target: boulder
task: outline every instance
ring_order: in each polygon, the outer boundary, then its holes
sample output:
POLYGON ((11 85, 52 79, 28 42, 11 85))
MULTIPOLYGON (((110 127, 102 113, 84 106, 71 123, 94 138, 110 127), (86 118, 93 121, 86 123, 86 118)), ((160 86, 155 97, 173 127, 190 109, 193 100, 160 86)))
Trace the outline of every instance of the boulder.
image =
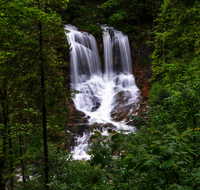
POLYGON ((132 106, 130 105, 126 105, 128 106, 123 106, 112 110, 111 113, 111 117, 114 119, 112 120, 119 122, 117 121, 122 121, 129 113, 130 110, 132 106))
POLYGON ((112 117, 114 121, 122 121, 128 114, 132 114, 136 112, 138 108, 138 107, 137 103, 128 104, 131 97, 131 93, 128 91, 120 91, 114 96, 114 100, 112 104, 113 106, 113 108, 111 112, 111 117, 112 117))
POLYGON ((128 102, 131 97, 131 93, 128 91, 121 91, 119 92, 115 95, 113 99, 114 99, 113 103, 111 104, 115 107, 112 108, 115 109, 119 107, 121 107, 128 104, 128 102))

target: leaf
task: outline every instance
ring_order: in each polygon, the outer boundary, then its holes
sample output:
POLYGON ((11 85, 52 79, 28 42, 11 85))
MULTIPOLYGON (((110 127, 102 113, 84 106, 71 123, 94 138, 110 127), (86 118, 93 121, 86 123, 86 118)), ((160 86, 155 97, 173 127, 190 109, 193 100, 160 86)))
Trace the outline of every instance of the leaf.
POLYGON ((94 131, 94 134, 100 136, 101 136, 101 133, 97 131, 94 131))
POLYGON ((159 155, 161 151, 160 152, 160 147, 155 147, 157 148, 154 148, 152 153, 155 155, 159 155))
POLYGON ((177 185, 178 190, 188 190, 188 187, 187 189, 179 185, 177 185))
POLYGON ((105 161, 109 163, 112 163, 113 162, 112 158, 108 155, 105 156, 105 161))
POLYGON ((163 163, 164 168, 165 167, 171 167, 174 163, 174 161, 172 160, 170 160, 163 163))
POLYGON ((102 163, 104 157, 102 153, 98 153, 94 156, 93 160, 96 164, 101 163, 102 163))
POLYGON ((112 141, 116 141, 120 139, 121 135, 118 133, 116 134, 111 137, 112 141))
POLYGON ((101 151, 103 154, 104 155, 108 154, 107 153, 107 149, 106 148, 102 146, 101 151))
POLYGON ((139 149, 135 146, 132 147, 132 152, 134 156, 139 156, 139 149))
POLYGON ((89 150, 88 155, 92 155, 94 152, 95 151, 90 151, 89 150))
POLYGON ((141 168, 145 161, 143 159, 142 162, 136 166, 135 170, 134 168, 135 171, 141 168))
POLYGON ((133 160, 131 159, 129 160, 128 169, 132 169, 136 166, 136 162, 133 160))
POLYGON ((176 162, 177 165, 181 165, 185 164, 184 161, 180 161, 176 162))
POLYGON ((114 130, 113 129, 110 133, 114 135, 114 134, 118 133, 114 130))
POLYGON ((159 160, 154 156, 147 162, 153 166, 156 166, 160 164, 159 160))
POLYGON ((107 130, 109 134, 110 133, 112 132, 112 129, 109 129, 107 130))
POLYGON ((92 136, 90 137, 91 141, 93 139, 99 139, 101 137, 99 136, 92 136))
POLYGON ((171 153, 172 154, 174 150, 170 148, 169 147, 166 151, 166 153, 171 153))

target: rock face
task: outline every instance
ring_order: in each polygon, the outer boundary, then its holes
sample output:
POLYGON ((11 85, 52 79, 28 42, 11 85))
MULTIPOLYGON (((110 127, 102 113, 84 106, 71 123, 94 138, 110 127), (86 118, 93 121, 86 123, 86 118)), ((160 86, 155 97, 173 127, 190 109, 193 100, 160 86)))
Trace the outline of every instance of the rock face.
POLYGON ((72 99, 68 99, 66 105, 69 115, 70 116, 78 116, 82 117, 85 116, 85 113, 81 111, 77 110, 72 99))
POLYGON ((138 44, 137 47, 133 47, 132 50, 132 56, 133 68, 134 72, 133 73, 136 79, 136 83, 138 87, 141 91, 141 96, 145 99, 143 100, 148 100, 149 96, 150 86, 150 78, 152 77, 153 73, 151 69, 151 59, 148 57, 153 53, 154 49, 149 47, 145 44, 138 44))

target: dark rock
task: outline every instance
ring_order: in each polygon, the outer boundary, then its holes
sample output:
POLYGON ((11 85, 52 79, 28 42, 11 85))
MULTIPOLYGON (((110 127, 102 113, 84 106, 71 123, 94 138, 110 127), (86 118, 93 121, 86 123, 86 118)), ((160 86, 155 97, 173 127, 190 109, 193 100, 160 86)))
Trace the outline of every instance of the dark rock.
POLYGON ((106 123, 104 124, 100 127, 109 128, 116 129, 116 126, 111 123, 106 123))
POLYGON ((70 119, 70 123, 76 124, 85 123, 83 124, 88 123, 88 118, 85 117, 81 118, 83 117, 71 116, 70 119))
POLYGON ((84 136, 83 135, 83 133, 88 131, 90 125, 84 124, 68 124, 66 127, 67 130, 76 135, 84 136))
POLYGON ((97 110, 100 106, 101 104, 99 99, 95 96, 92 97, 93 106, 91 111, 93 112, 97 110))

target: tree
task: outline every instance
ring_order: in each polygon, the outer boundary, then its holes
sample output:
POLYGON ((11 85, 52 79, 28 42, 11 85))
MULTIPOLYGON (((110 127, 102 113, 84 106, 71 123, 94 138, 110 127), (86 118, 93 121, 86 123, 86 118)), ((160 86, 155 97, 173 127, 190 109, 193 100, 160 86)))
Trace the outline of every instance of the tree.
MULTIPOLYGON (((0 39, 1 47, 0 61, 1 67, 1 84, 0 82, 1 97, 2 125, 1 134, 3 141, 2 143, 0 171, 1 185, 4 189, 5 184, 3 181, 3 172, 5 164, 5 158, 7 155, 6 147, 8 138, 9 139, 10 157, 10 163, 11 175, 13 175, 12 152, 11 135, 13 140, 19 135, 12 136, 13 132, 11 131, 9 126, 14 125, 10 121, 8 125, 8 119, 17 112, 15 108, 19 103, 19 97, 23 98, 22 107, 26 107, 25 102, 29 101, 34 108, 42 110, 43 116, 43 129, 44 147, 45 169, 45 185, 48 189, 47 182, 48 184, 48 159, 46 123, 46 106, 50 103, 58 103, 57 96, 53 97, 57 100, 52 101, 52 93, 55 95, 55 91, 57 91, 59 96, 64 92, 59 102, 65 99, 66 91, 62 83, 63 79, 60 75, 61 67, 64 62, 60 48, 65 48, 67 54, 66 38, 64 32, 62 20, 56 12, 51 7, 56 4, 52 1, 31 1, 9 1, 9 3, 4 3, 0 4, 1 11, 0 24, 1 27, 0 32, 2 36, 0 39), (41 80, 38 79, 40 75, 41 80)), ((61 3, 64 9, 63 5, 67 6, 67 1, 59 1, 57 5, 61 3)), ((13 188, 12 179, 11 181, 11 189, 13 188)))

